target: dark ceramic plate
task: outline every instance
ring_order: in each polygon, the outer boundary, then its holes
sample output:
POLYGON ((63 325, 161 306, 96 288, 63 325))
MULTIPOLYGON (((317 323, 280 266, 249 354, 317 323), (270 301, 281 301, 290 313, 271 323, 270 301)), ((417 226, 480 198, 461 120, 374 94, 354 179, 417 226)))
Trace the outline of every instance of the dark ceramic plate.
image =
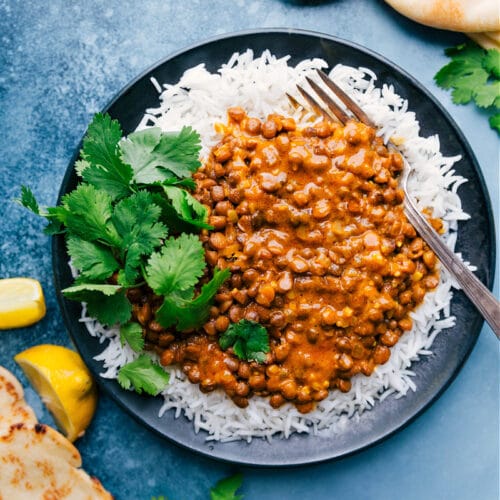
MULTIPOLYGON (((311 463, 344 456, 374 444, 405 426, 431 404, 452 381, 474 346, 483 322, 481 317, 462 293, 455 293, 450 312, 457 317, 457 325, 439 335, 433 345, 433 355, 413 364, 418 390, 400 399, 389 398, 364 414, 359 422, 351 421, 341 434, 316 436, 294 435, 287 440, 274 439, 272 444, 258 438, 251 442, 205 443, 206 432, 195 434, 192 423, 183 417, 174 419, 172 410, 159 419, 157 415, 162 402, 161 398, 144 397, 121 389, 116 382, 98 377, 103 365, 93 359, 102 349, 102 345, 88 334, 84 326, 78 320, 82 309, 79 304, 65 299, 57 293, 67 328, 77 348, 104 390, 129 413, 152 430, 180 445, 210 457, 243 464, 266 466, 286 466, 311 463)), ((441 105, 416 80, 387 60, 361 47, 326 35, 294 30, 260 30, 223 36, 181 51, 167 58, 128 85, 105 110, 118 119, 127 134, 135 129, 145 109, 158 105, 158 95, 149 79, 153 76, 160 82, 176 82, 187 69, 203 62, 213 72, 235 52, 251 48, 257 56, 265 49, 269 49, 277 56, 291 55, 291 65, 306 58, 321 57, 332 66, 339 63, 370 68, 378 75, 378 84, 391 84, 416 113, 424 136, 439 134, 443 155, 461 155, 462 159, 456 166, 457 172, 470 180, 459 189, 464 208, 473 218, 459 224, 458 249, 466 259, 477 266, 480 279, 490 287, 493 280, 494 242, 492 215, 487 192, 476 160, 463 135, 441 105)), ((57 236, 53 241, 53 261, 56 289, 60 291, 72 283, 63 239, 57 236)), ((73 167, 75 157, 69 167, 62 184, 60 195, 72 190, 77 182, 73 167)))

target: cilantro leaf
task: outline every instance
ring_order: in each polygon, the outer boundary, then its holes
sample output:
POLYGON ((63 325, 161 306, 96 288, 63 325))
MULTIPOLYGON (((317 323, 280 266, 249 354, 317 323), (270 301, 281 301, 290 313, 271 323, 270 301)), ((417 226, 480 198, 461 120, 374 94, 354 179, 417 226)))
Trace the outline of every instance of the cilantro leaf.
POLYGON ((170 178, 172 179, 167 179, 160 184, 167 186, 169 185, 174 186, 179 186, 183 187, 187 189, 194 190, 196 189, 196 183, 192 178, 178 179, 170 178))
POLYGON ((180 178, 190 177, 201 165, 198 156, 201 149, 200 137, 198 133, 190 127, 184 126, 180 132, 167 132, 162 134, 160 141, 154 152, 162 162, 159 166, 173 173, 180 178))
POLYGON ((76 174, 80 177, 82 177, 83 171, 87 168, 91 166, 91 163, 85 160, 80 157, 76 162, 75 161, 74 167, 76 174))
POLYGON ((115 294, 120 291, 122 287, 118 285, 104 284, 86 283, 88 284, 81 284, 68 287, 62 290, 62 293, 67 297, 73 299, 79 299, 80 295, 89 292, 99 292, 104 295, 111 296, 115 294))
POLYGON ((134 179, 138 183, 142 183, 146 184, 165 179, 165 174, 157 169, 157 159, 152 154, 154 148, 158 145, 161 134, 161 130, 158 126, 129 134, 127 138, 120 143, 120 149, 123 161, 132 166, 134 179))
POLYGON ((225 280, 229 277, 230 273, 228 269, 220 270, 216 268, 212 279, 202 287, 201 292, 196 298, 188 299, 178 294, 173 294, 166 296, 162 305, 156 313, 156 320, 166 328, 176 324, 179 331, 183 331, 198 327, 204 324, 209 315, 209 310, 214 296, 219 288, 225 280))
POLYGON ((444 89, 448 89, 453 88, 456 81, 461 75, 463 71, 463 66, 460 62, 456 61, 452 61, 446 65, 438 71, 434 77, 435 82, 436 81, 437 85, 444 89))
POLYGON ((470 41, 458 45, 457 46, 445 49, 445 54, 451 58, 458 61, 471 62, 469 61, 477 62, 481 62, 484 56, 484 50, 478 45, 470 41))
POLYGON ((120 235, 126 235, 131 232, 136 224, 151 224, 157 221, 160 215, 161 210, 158 206, 154 204, 150 193, 146 191, 142 190, 122 200, 115 205, 112 220, 117 230, 120 235))
POLYGON ((49 220, 49 225, 48 223, 45 227, 43 231, 45 235, 51 236, 59 234, 62 234, 64 231, 60 223, 56 220, 49 220))
POLYGON ((62 221, 66 216, 66 210, 62 207, 47 207, 47 213, 45 216, 50 223, 44 228, 44 233, 50 236, 64 232, 62 225, 62 221))
POLYGON ((484 69, 494 77, 500 79, 500 52, 495 49, 490 49, 486 51, 486 55, 483 57, 482 62, 484 69))
POLYGON ((108 114, 96 113, 91 123, 88 128, 83 142, 82 157, 91 163, 105 166, 112 165, 116 158, 117 150, 117 146, 122 136, 121 126, 117 120, 112 120, 108 114))
MULTIPOLYGON (((453 59, 433 76, 437 85, 445 89, 452 89, 452 101, 457 104, 466 104, 473 100, 478 107, 485 108, 491 107, 500 108, 500 52, 496 49, 485 50, 471 41, 445 50, 445 54, 453 59)), ((490 118, 490 127, 498 129, 495 125, 495 119, 490 118)))
POLYGON ((266 354, 270 351, 268 331, 263 326, 255 322, 243 319, 236 323, 231 324, 225 332, 219 337, 219 344, 224 351, 232 345, 233 349, 238 358, 245 360, 254 360, 260 363, 265 362, 266 354))
POLYGON ((110 196, 105 192, 97 189, 94 186, 82 184, 70 193, 65 195, 62 200, 62 207, 56 207, 52 214, 54 217, 66 226, 68 230, 81 238, 88 241, 93 241, 98 240, 109 244, 114 247, 117 242, 117 237, 116 232, 113 227, 109 222, 112 212, 111 204, 112 200, 110 196))
POLYGON ((137 359, 127 364, 120 368, 117 379, 121 386, 125 389, 134 388, 135 391, 140 394, 144 391, 148 394, 155 396, 165 389, 169 381, 169 374, 163 370, 160 366, 154 363, 148 355, 142 355, 137 359))
POLYGON ((91 284, 83 284, 65 288, 62 292, 67 298, 87 303, 87 308, 89 316, 95 318, 101 323, 105 325, 111 326, 117 323, 123 323, 128 321, 131 317, 132 307, 122 287, 115 285, 91 284))
POLYGON ((21 198, 14 200, 32 212, 36 215, 42 215, 39 206, 33 193, 29 187, 22 185, 21 188, 21 198))
POLYGON ((135 182, 147 184, 159 181, 170 180, 174 177, 187 178, 200 166, 198 155, 201 148, 199 134, 190 127, 183 127, 180 132, 163 132, 158 128, 154 127, 130 134, 120 145, 123 160, 132 166, 135 182))
POLYGON ((471 89, 466 87, 457 87, 452 90, 452 102, 456 104, 465 104, 469 103, 472 99, 473 95, 471 89))
POLYGON ((105 325, 111 326, 115 324, 127 322, 131 317, 132 307, 126 296, 125 291, 121 291, 112 296, 107 297, 95 293, 86 297, 83 301, 87 303, 87 308, 89 316, 96 318, 101 323, 105 325))
POLYGON ((118 274, 117 281, 120 285, 127 286, 135 284, 139 276, 139 268, 142 261, 142 257, 145 253, 142 249, 140 242, 135 242, 127 249, 126 259, 124 268, 120 270, 118 274))
POLYGON ((453 102, 457 103, 468 103, 473 97, 477 89, 485 85, 488 80, 488 74, 483 68, 480 60, 471 59, 470 61, 466 60, 454 60, 444 67, 436 74, 435 79, 438 84, 444 88, 453 88, 453 102))
POLYGON ((189 235, 184 233, 176 238, 169 238, 162 248, 161 252, 157 252, 152 255, 148 263, 146 270, 146 280, 149 286, 158 294, 167 295, 175 291, 181 291, 192 289, 202 275, 205 267, 204 251, 202 244, 196 235, 189 235))
POLYGON ((138 267, 140 266, 142 257, 150 255, 162 242, 169 232, 164 224, 158 221, 162 210, 154 203, 151 194, 146 191, 140 191, 120 201, 115 205, 111 219, 119 237, 118 249, 120 249, 122 258, 125 262, 124 270, 119 273, 119 283, 126 285, 134 283, 138 275, 138 267))
POLYGON ((44 210, 39 206, 33 193, 29 187, 23 185, 21 188, 21 197, 13 200, 26 208, 36 215, 46 218, 49 223, 43 230, 45 234, 50 235, 60 234, 63 230, 61 221, 59 219, 64 219, 66 212, 62 207, 49 207, 44 210))
POLYGON ((127 195, 130 191, 130 185, 133 175, 132 168, 122 161, 118 148, 118 144, 122 136, 122 131, 118 120, 112 120, 108 114, 97 113, 90 124, 83 142, 81 157, 88 165, 80 163, 78 167, 85 182, 105 191, 113 198, 119 198, 127 195))
POLYGON ((122 198, 131 192, 129 187, 132 176, 128 178, 127 174, 122 174, 117 170, 113 171, 96 165, 91 165, 82 172, 82 177, 84 181, 96 187, 105 191, 115 199, 122 198))
POLYGON ((214 229, 207 222, 208 213, 207 208, 186 191, 175 186, 169 186, 167 185, 163 187, 166 196, 171 200, 172 205, 180 219, 199 228, 214 229))
POLYGON ((114 257, 111 250, 101 245, 83 240, 70 235, 67 239, 67 248, 73 264, 80 272, 79 281, 83 280, 87 281, 92 280, 104 280, 108 278, 119 268, 119 264, 114 257))
POLYGON ((160 192, 152 193, 154 203, 160 207, 161 209, 160 221, 169 228, 169 233, 179 234, 184 232, 187 233, 191 233, 197 228, 188 222, 180 218, 179 214, 173 207, 171 202, 164 194, 163 190, 160 192))
POLYGON ((478 106, 484 108, 494 105, 498 105, 500 101, 500 80, 489 84, 487 84, 479 88, 475 91, 474 98, 475 101, 478 106))
POLYGON ((210 500, 242 500, 244 495, 236 495, 237 490, 241 487, 243 478, 241 474, 237 474, 223 479, 217 482, 215 486, 210 489, 210 500))
POLYGON ((499 113, 492 115, 489 119, 489 121, 491 128, 496 129, 500 134, 500 113, 499 113))
POLYGON ((144 339, 142 335, 142 326, 139 324, 134 322, 130 322, 125 324, 120 327, 120 339, 122 347, 126 341, 135 352, 139 352, 143 349, 144 345, 144 339))

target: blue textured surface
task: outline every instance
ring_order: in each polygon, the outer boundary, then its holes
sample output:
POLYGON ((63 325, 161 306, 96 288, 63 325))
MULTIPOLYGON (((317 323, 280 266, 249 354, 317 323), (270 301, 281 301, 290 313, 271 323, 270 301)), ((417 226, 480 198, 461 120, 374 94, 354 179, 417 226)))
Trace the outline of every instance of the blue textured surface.
MULTIPOLYGON (((52 287, 49 240, 41 233, 43 224, 12 203, 21 183, 29 183, 42 203, 53 206, 64 171, 93 113, 103 107, 128 81, 161 58, 189 44, 217 34, 255 27, 293 27, 319 31, 345 38, 375 50, 410 72, 438 97, 463 130, 478 159, 489 188, 495 215, 498 223, 498 195, 499 142, 483 114, 471 106, 459 107, 451 104, 449 94, 436 88, 431 77, 447 62, 442 49, 465 40, 461 35, 425 28, 403 18, 378 0, 344 0, 317 2, 266 0, 203 0, 122 2, 118 0, 69 2, 54 0, 48 2, 0 0, 0 241, 0 277, 31 276, 42 281, 48 308, 46 318, 33 328, 0 332, 0 363, 17 374, 26 387, 27 398, 43 422, 52 423, 49 416, 11 357, 24 348, 40 343, 69 344, 52 287), (210 23, 205 22, 209 5, 210 23)), ((216 480, 240 469, 244 475, 243 493, 247 499, 324 499, 337 498, 370 499, 497 499, 499 495, 499 405, 499 345, 488 327, 484 327, 473 353, 454 383, 426 413, 399 434, 372 448, 345 460, 290 470, 265 470, 239 468, 202 458, 161 439, 139 426, 103 394, 94 421, 84 437, 77 443, 86 469, 100 478, 117 499, 146 499, 163 494, 171 500, 208 498, 208 489, 216 480)))

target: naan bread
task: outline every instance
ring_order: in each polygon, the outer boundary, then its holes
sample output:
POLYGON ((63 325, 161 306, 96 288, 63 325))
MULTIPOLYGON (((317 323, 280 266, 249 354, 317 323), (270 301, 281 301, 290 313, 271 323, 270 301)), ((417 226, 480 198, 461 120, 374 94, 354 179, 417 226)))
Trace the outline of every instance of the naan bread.
POLYGON ((486 49, 495 49, 500 50, 500 29, 499 31, 478 33, 467 33, 467 35, 479 45, 486 49))
POLYGON ((33 500, 42 499, 61 500, 65 499, 78 500, 112 499, 111 495, 106 491, 98 480, 91 477, 80 468, 82 464, 80 454, 73 444, 57 431, 43 424, 39 424, 31 407, 25 402, 22 386, 12 373, 0 366, 0 500, 33 500))
POLYGON ((386 2, 403 15, 420 23, 437 28, 468 33, 491 32, 500 31, 500 3, 496 0, 386 0, 386 2))
POLYGON ((0 498, 21 500, 48 499, 54 500, 63 499, 79 500, 112 499, 111 495, 104 489, 98 480, 89 476, 79 468, 81 464, 81 458, 77 449, 63 436, 52 428, 42 424, 18 424, 11 427, 9 432, 0 438, 0 498))
POLYGON ((37 419, 31 407, 25 402, 23 388, 15 376, 11 372, 0 366, 0 436, 9 431, 11 425, 19 423, 33 424, 37 423, 37 419))

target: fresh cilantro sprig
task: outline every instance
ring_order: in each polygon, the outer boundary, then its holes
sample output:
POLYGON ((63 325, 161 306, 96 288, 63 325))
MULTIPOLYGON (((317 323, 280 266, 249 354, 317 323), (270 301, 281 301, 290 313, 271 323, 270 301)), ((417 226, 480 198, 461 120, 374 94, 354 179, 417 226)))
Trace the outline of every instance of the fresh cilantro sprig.
MULTIPOLYGON (((196 234, 201 228, 212 229, 207 223, 208 210, 189 193, 197 186, 191 176, 199 166, 200 136, 187 126, 178 132, 163 133, 159 128, 150 128, 124 137, 120 124, 105 114, 96 114, 88 129, 75 168, 80 179, 76 188, 63 196, 57 207, 40 207, 30 189, 23 185, 18 203, 49 221, 45 231, 49 234, 63 233, 72 264, 79 272, 74 284, 61 292, 68 298, 86 303, 88 314, 107 326, 119 325, 122 346, 126 343, 138 354, 144 349, 144 328, 132 320, 132 305, 127 296, 127 289, 147 285, 158 295, 163 296, 163 303, 155 314, 155 319, 166 328, 175 327, 180 331, 199 327, 206 321, 214 295, 230 272, 215 269, 211 280, 201 286, 200 279, 204 274, 206 266, 202 244, 196 234)), ((117 379, 124 388, 157 395, 168 381, 168 374, 147 355, 141 355, 137 360, 122 366, 117 379)))
POLYGON ((186 331, 195 328, 201 324, 205 323, 209 316, 209 307, 217 291, 222 284, 230 275, 230 271, 227 269, 222 270, 215 269, 213 277, 208 283, 204 284, 199 295, 193 296, 191 291, 179 294, 173 293, 166 296, 162 305, 158 310, 156 314, 157 320, 165 327, 169 327, 173 325, 180 331, 186 331))
POLYGON ((126 322, 131 318, 132 306, 126 296, 125 291, 121 286, 106 284, 96 284, 88 283, 69 287, 63 290, 63 293, 67 298, 87 303, 87 310, 89 315, 99 320, 102 324, 111 326, 117 323, 122 323, 126 322))
POLYGON ((165 388, 169 381, 169 374, 159 366, 153 363, 152 359, 148 355, 144 354, 137 359, 125 365, 119 370, 117 379, 121 386, 125 389, 133 388, 139 394, 143 392, 153 396, 157 395, 165 388))
POLYGON ((176 177, 180 179, 187 178, 199 168, 200 164, 198 156, 200 149, 200 136, 190 127, 183 127, 180 132, 170 132, 162 133, 159 128, 151 128, 130 134, 120 145, 123 160, 133 168, 135 182, 147 184, 169 180, 176 177))
POLYGON ((84 181, 106 192, 115 199, 126 196, 131 193, 134 173, 130 165, 122 161, 119 145, 122 138, 122 131, 119 123, 108 115, 97 114, 91 124, 83 141, 83 147, 81 153, 81 161, 79 171, 84 181))
POLYGON ((173 185, 163 185, 164 192, 169 200, 177 215, 181 220, 196 227, 200 228, 211 229, 211 226, 205 222, 206 214, 206 208, 185 190, 173 185))
POLYGON ((241 487, 243 478, 242 474, 240 473, 231 476, 223 479, 217 482, 215 486, 210 489, 210 500, 242 500, 244 497, 244 495, 236 495, 237 490, 241 487))
POLYGON ((153 253, 150 258, 146 270, 146 281, 156 294, 169 295, 176 292, 183 292, 194 287, 203 273, 205 267, 204 250, 200 240, 195 235, 181 234, 179 237, 166 240, 160 252, 153 253))
POLYGON ((122 346, 126 343, 136 352, 141 352, 144 347, 144 342, 142 326, 139 324, 134 322, 130 322, 125 324, 121 325, 120 330, 120 339, 122 346))
POLYGON ((445 89, 452 89, 452 101, 456 104, 466 104, 473 100, 478 107, 491 109, 494 113, 489 119, 490 126, 500 132, 500 51, 493 49, 486 50, 471 41, 457 46, 446 49, 445 52, 452 60, 440 70, 434 77, 437 85, 445 89))
POLYGON ((219 344, 224 351, 232 346, 234 352, 238 358, 245 360, 253 360, 261 363, 265 361, 266 355, 270 350, 269 341, 269 336, 267 330, 261 325, 255 322, 243 319, 238 322, 230 325, 224 333, 219 337, 219 344))
MULTIPOLYGON (((210 500, 242 500, 245 495, 236 495, 237 491, 242 486, 243 474, 239 473, 226 478, 219 480, 214 486, 210 488, 210 500)), ((151 500, 168 500, 166 496, 161 495, 156 497, 152 497, 151 500)))
POLYGON ((37 215, 42 215, 40 209, 39 205, 33 193, 29 188, 25 186, 21 186, 21 196, 17 201, 23 206, 31 211, 37 215))
POLYGON ((131 285, 135 283, 139 274, 139 270, 145 259, 157 248, 161 246, 168 233, 167 227, 160 221, 161 208, 154 204, 150 193, 146 191, 139 191, 115 204, 111 221, 119 234, 119 241, 117 246, 119 250, 119 256, 124 265, 118 276, 118 283, 125 285, 131 285))
POLYGON ((166 328, 176 324, 177 330, 184 331, 196 327, 205 322, 209 314, 209 307, 215 294, 224 281, 229 277, 230 273, 228 269, 221 271, 215 268, 213 278, 202 287, 199 294, 195 295, 195 285, 203 273, 205 266, 204 252, 200 240, 193 235, 182 234, 177 238, 170 238, 166 240, 161 251, 152 254, 145 271, 145 279, 154 292, 165 296, 163 303, 156 313, 157 320, 166 328))
MULTIPOLYGON (((118 120, 112 120, 109 115, 98 113, 94 117, 87 131, 79 158, 74 167, 85 185, 95 188, 100 194, 101 198, 106 197, 115 201, 144 189, 152 193, 162 192, 164 186, 168 188, 175 187, 169 195, 164 194, 163 198, 173 214, 190 226, 211 228, 206 224, 207 210, 189 192, 181 189, 192 189, 196 186, 190 176, 201 166, 198 157, 201 147, 199 134, 190 127, 184 127, 178 132, 163 132, 158 128, 150 128, 124 136, 118 120)), ((64 224, 63 218, 66 212, 62 210, 50 211, 54 209, 41 210, 29 188, 23 186, 19 202, 32 211, 49 219, 54 217, 64 224)), ((80 195, 90 195, 87 190, 80 195)))
POLYGON ((81 271, 77 281, 81 283, 105 280, 111 276, 121 265, 115 257, 111 248, 91 242, 83 240, 77 236, 68 235, 66 242, 68 254, 72 256, 72 262, 75 267, 81 271))

